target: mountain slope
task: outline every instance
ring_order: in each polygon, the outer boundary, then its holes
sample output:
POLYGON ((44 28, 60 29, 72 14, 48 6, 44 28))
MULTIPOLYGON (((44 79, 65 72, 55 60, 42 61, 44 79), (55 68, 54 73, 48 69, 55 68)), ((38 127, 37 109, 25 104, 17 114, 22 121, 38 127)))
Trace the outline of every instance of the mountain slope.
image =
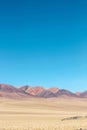
POLYGON ((10 85, 4 84, 0 84, 0 97, 9 98, 23 98, 31 96, 32 95, 30 95, 15 87, 10 85))
POLYGON ((45 98, 59 97, 67 96, 65 97, 79 97, 77 95, 67 90, 56 88, 49 88, 47 89, 39 86, 35 87, 27 87, 29 86, 25 87, 27 86, 19 88, 27 93, 32 95, 36 97, 45 98))
POLYGON ((80 93, 81 92, 75 93, 74 93, 68 90, 56 88, 55 87, 51 88, 44 88, 40 86, 33 87, 29 86, 23 86, 19 88, 17 87, 15 87, 11 85, 4 84, 0 84, 0 97, 11 98, 27 98, 32 97, 37 98, 35 97, 42 98, 52 98, 56 97, 54 98, 63 97, 68 97, 66 98, 72 97, 79 98, 77 97, 82 98, 87 98, 87 91, 80 93))
POLYGON ((77 97, 77 95, 69 91, 64 89, 60 89, 56 94, 55 92, 57 98, 58 97, 65 96, 68 97, 77 97))
POLYGON ((22 92, 22 91, 18 89, 13 86, 5 84, 0 84, 0 92, 12 93, 17 92, 15 93, 21 92, 22 92))
POLYGON ((85 91, 79 94, 81 95, 78 95, 82 98, 87 98, 87 91, 85 91))

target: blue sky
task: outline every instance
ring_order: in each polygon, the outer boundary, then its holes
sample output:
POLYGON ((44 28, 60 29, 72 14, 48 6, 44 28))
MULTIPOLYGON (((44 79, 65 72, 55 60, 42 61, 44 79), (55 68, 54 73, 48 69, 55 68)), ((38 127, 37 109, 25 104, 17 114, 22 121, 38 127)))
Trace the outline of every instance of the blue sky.
POLYGON ((56 87, 68 89, 72 91, 82 91, 87 90, 87 1, 85 0, 47 0, 42 1, 40 0, 34 0, 30 1, 26 0, 6 0, 0 1, 0 58, 0 83, 4 83, 11 84, 16 86, 27 85, 36 86, 38 85, 46 87, 51 87, 56 86, 56 87))

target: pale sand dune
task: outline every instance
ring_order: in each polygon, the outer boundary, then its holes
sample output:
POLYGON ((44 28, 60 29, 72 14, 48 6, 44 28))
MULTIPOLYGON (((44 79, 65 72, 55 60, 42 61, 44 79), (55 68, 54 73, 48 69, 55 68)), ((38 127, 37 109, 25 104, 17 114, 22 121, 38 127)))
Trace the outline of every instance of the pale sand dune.
POLYGON ((0 99, 0 130, 38 130, 75 130, 81 128, 87 129, 87 118, 84 117, 87 116, 87 99, 77 99, 73 98, 69 99, 68 98, 64 99, 65 98, 61 98, 55 99, 57 98, 45 99, 39 99, 29 98, 31 99, 21 100, 16 100, 4 99, 0 99), (61 121, 61 119, 69 117, 73 117, 74 116, 83 116, 82 118, 74 120, 69 120, 61 121))

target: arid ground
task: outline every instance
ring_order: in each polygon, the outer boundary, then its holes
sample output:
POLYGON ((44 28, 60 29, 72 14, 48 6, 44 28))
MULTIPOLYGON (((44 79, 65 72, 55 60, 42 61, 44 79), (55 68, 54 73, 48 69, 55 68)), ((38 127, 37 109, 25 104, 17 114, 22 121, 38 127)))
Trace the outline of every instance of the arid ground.
POLYGON ((85 130, 87 129, 87 99, 75 98, 69 98, 71 99, 65 98, 51 98, 47 99, 39 98, 28 98, 30 99, 22 100, 0 99, 0 130, 76 130, 81 128, 85 130), (76 117, 80 116, 82 117, 80 118, 75 119, 71 118, 70 120, 70 117, 76 117), (61 120, 64 119, 66 120, 61 120))

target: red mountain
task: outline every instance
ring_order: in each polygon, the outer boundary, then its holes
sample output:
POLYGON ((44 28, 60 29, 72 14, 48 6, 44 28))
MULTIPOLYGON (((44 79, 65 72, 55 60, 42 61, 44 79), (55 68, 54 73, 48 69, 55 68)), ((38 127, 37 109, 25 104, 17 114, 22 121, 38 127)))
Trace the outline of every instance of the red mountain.
POLYGON ((54 98, 63 97, 73 97, 78 98, 76 97, 83 98, 87 98, 87 91, 81 93, 77 92, 79 93, 74 93, 64 89, 54 88, 56 87, 45 89, 47 88, 44 88, 40 86, 33 87, 29 86, 23 86, 19 88, 15 87, 11 85, 4 84, 0 84, 0 97, 11 98, 27 98, 31 97, 46 98, 51 98, 56 97, 54 98))
POLYGON ((35 87, 30 87, 27 86, 19 88, 24 91, 29 94, 30 94, 36 97, 45 98, 57 97, 61 97, 65 96, 70 97, 77 97, 77 95, 67 90, 56 88, 49 88, 47 89, 39 86, 35 87))
POLYGON ((52 88, 49 88, 48 90, 53 93, 55 93, 59 91, 59 88, 54 88, 56 87, 52 88))
POLYGON ((24 86, 20 88, 19 89, 25 92, 34 96, 36 96, 42 92, 43 90, 44 92, 44 88, 43 88, 39 86, 34 87, 28 86, 24 86))

